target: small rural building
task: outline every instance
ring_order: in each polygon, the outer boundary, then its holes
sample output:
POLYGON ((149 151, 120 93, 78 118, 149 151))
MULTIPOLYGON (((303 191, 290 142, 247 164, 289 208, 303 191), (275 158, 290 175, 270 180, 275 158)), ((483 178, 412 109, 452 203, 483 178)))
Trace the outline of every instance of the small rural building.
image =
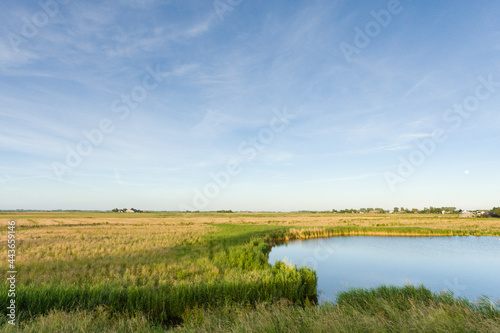
POLYGON ((135 211, 131 209, 128 209, 124 212, 129 213, 135 213, 135 211))
POLYGON ((465 218, 469 217, 473 217, 476 215, 471 212, 465 211, 464 211, 460 213, 459 213, 458 217, 465 218))

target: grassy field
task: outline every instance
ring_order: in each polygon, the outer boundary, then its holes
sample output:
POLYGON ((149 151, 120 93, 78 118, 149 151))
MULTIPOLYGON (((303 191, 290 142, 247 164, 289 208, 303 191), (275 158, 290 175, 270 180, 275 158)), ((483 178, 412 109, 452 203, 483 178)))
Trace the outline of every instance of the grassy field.
MULTIPOLYGON (((459 218, 448 215, 383 214, 277 213, 150 213, 133 214, 69 212, 37 212, 33 213, 0 213, 2 240, 7 238, 7 221, 14 219, 17 223, 16 235, 17 299, 19 322, 25 331, 51 331, 54 325, 91 325, 82 331, 92 331, 95 324, 95 331, 123 331, 122 327, 136 328, 129 331, 151 331, 169 328, 180 331, 218 331, 215 326, 234 331, 247 331, 238 323, 257 319, 272 324, 272 318, 279 322, 288 316, 306 321, 313 317, 320 327, 327 327, 333 318, 346 315, 345 319, 363 315, 367 321, 377 321, 379 313, 365 313, 350 304, 314 306, 316 291, 316 276, 314 271, 279 263, 274 266, 267 264, 269 250, 272 245, 292 239, 346 235, 500 235, 500 219, 459 218)), ((393 310, 400 314, 414 311, 416 325, 444 311, 451 321, 469 316, 485 327, 500 329, 498 314, 487 314, 465 304, 446 303, 447 309, 440 308, 442 299, 436 298, 433 303, 420 304, 414 308, 393 310), (416 312, 424 314, 421 319, 416 312)), ((1 293, 0 306, 5 310, 8 299, 6 293, 1 293)), ((2 330, 10 330, 3 309, 2 330)), ((386 328, 396 323, 384 314, 386 328)), ((0 266, 5 273, 8 269, 6 255, 0 266)), ((391 300, 380 299, 386 308, 391 306, 391 300)), ((68 326, 59 331, 75 331, 68 326)), ((267 331, 284 331, 275 327, 267 331)), ((4 241, 3 254, 8 252, 4 241)), ((1 288, 8 289, 5 281, 1 288)))

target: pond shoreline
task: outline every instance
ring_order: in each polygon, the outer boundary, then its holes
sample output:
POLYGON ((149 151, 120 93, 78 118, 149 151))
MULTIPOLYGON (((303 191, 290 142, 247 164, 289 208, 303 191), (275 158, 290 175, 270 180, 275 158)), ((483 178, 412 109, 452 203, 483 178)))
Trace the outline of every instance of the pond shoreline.
POLYGON ((275 245, 269 254, 269 262, 272 266, 277 261, 284 261, 299 267, 306 267, 315 271, 318 276, 318 299, 325 302, 338 292, 346 290, 351 287, 372 288, 382 285, 389 285, 422 284, 436 291, 452 290, 459 297, 466 297, 472 300, 487 294, 495 299, 500 298, 495 277, 500 275, 500 269, 496 269, 495 263, 500 261, 500 239, 496 236, 449 236, 437 235, 421 237, 374 235, 346 235, 346 236, 298 238, 275 245))
POLYGON ((427 228, 405 227, 349 227, 335 226, 337 227, 311 228, 290 228, 287 233, 279 235, 270 234, 269 243, 271 248, 283 244, 287 244, 289 241, 337 237, 360 236, 401 237, 442 237, 465 236, 500 236, 500 231, 495 231, 487 232, 475 230, 447 229, 427 228))

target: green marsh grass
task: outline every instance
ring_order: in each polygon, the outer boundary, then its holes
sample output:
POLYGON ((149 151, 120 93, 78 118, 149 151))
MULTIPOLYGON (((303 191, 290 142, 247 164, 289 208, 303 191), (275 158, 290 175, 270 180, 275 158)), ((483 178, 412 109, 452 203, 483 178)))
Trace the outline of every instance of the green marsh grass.
POLYGON ((185 311, 182 316, 183 322, 166 327, 153 322, 144 314, 140 312, 128 314, 113 312, 103 306, 98 306, 92 310, 52 311, 45 315, 33 317, 25 321, 21 328, 2 327, 2 332, 161 332, 167 331, 180 333, 193 332, 313 332, 487 332, 500 332, 500 311, 485 304, 476 304, 463 300, 454 299, 451 294, 435 294, 422 287, 415 286, 393 287, 383 286, 375 289, 354 289, 339 294, 336 303, 326 303, 318 305, 297 305, 283 299, 275 303, 261 302, 251 306, 234 303, 223 306, 202 308, 196 306, 185 311))

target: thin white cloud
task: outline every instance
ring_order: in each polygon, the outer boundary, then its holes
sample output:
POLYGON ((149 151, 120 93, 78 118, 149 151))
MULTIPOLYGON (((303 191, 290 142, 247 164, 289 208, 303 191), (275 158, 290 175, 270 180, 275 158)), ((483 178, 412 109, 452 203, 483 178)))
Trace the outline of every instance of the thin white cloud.
POLYGON ((184 64, 176 67, 172 70, 170 72, 166 72, 161 74, 162 77, 171 77, 169 76, 180 77, 184 76, 187 74, 191 73, 200 67, 200 65, 195 63, 190 63, 192 64, 184 64))
POLYGON ((403 97, 404 99, 406 98, 421 86, 426 82, 429 76, 427 75, 426 75, 413 86, 405 93, 403 97))
POLYGON ((345 177, 327 178, 312 180, 300 182, 296 182, 295 184, 309 184, 320 183, 339 182, 350 181, 363 179, 370 178, 379 177, 383 175, 380 173, 376 173, 374 174, 365 174, 353 176, 345 177))
POLYGON ((209 31, 212 26, 216 23, 216 15, 212 14, 202 20, 201 20, 197 22, 182 33, 183 36, 188 37, 197 37, 209 31))
POLYGON ((16 52, 16 51, 10 43, 5 40, 0 39, 0 70, 4 70, 8 69, 12 67, 17 67, 28 64, 38 59, 39 57, 34 51, 28 50, 23 49, 16 52))
POLYGON ((393 151, 406 150, 411 148, 413 146, 407 145, 391 144, 393 145, 388 145, 378 146, 360 149, 356 150, 351 150, 342 152, 339 154, 349 154, 347 155, 356 154, 368 154, 379 153, 387 151, 393 151))
POLYGON ((432 133, 406 133, 398 136, 401 137, 399 138, 406 140, 422 139, 423 138, 432 137, 432 133))
POLYGON ((164 0, 163 2, 158 0, 119 0, 119 1, 122 5, 127 6, 134 8, 145 9, 149 9, 158 5, 164 3, 164 0))

